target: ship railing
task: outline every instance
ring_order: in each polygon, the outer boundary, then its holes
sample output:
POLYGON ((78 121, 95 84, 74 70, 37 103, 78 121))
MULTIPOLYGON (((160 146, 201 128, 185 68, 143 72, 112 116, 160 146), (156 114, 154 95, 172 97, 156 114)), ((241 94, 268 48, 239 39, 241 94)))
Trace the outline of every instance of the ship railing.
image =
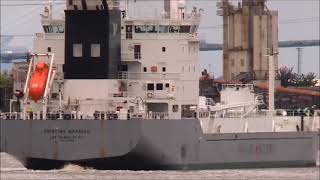
POLYGON ((175 98, 175 94, 171 93, 169 93, 166 91, 157 92, 153 91, 147 91, 145 92, 140 94, 135 93, 121 92, 112 92, 108 93, 108 97, 113 98, 131 98, 142 97, 144 99, 173 99, 175 98))
POLYGON ((276 111, 274 110, 259 110, 255 113, 251 113, 253 114, 248 115, 248 117, 261 117, 270 116, 274 116, 276 115, 276 111))
POLYGON ((135 118, 151 120, 160 120, 167 119, 165 120, 169 119, 169 113, 167 112, 150 112, 144 113, 146 112, 143 112, 139 113, 128 113, 129 117, 129 119, 135 119, 135 118))
POLYGON ((168 79, 178 79, 176 80, 180 79, 180 74, 178 73, 131 73, 133 74, 129 74, 129 79, 131 75, 133 78, 140 79, 163 79, 161 80, 168 79))
POLYGON ((261 109, 253 113, 249 114, 245 117, 257 117, 274 116, 311 116, 314 114, 309 111, 307 111, 292 109, 279 109, 273 110, 261 109))
POLYGON ((146 114, 146 119, 169 119, 169 113, 167 112, 150 112, 146 114))
MULTIPOLYGON (((157 119, 161 120, 162 119, 169 119, 169 113, 167 112, 152 112, 140 114, 127 113, 123 113, 118 111, 114 112, 102 112, 98 111, 93 114, 92 118, 86 117, 88 116, 84 117, 79 113, 73 112, 69 113, 57 112, 48 113, 46 114, 46 118, 45 120, 57 120, 61 119, 70 120, 76 120, 74 119, 84 120, 84 119, 88 120, 92 119, 93 120, 125 120, 128 118, 121 118, 123 117, 127 117, 128 114, 130 119, 131 118, 143 118, 151 120, 152 119, 156 120, 157 119)), ((7 120, 44 120, 43 118, 43 113, 40 111, 36 112, 30 112, 26 113, 25 118, 26 119, 22 119, 22 115, 23 115, 21 112, 3 113, 0 114, 0 119, 7 120)))
POLYGON ((122 52, 121 55, 121 60, 124 61, 137 61, 141 60, 141 53, 139 52, 122 52))
POLYGON ((119 72, 118 75, 118 79, 128 79, 128 72, 119 72))
POLYGON ((108 97, 121 98, 123 97, 124 98, 130 97, 134 97, 134 94, 126 92, 112 92, 108 94, 108 97))
POLYGON ((0 113, 0 119, 13 120, 18 120, 22 119, 22 112, 6 112, 4 113, 0 113))
MULTIPOLYGON (((43 113, 42 111, 38 111, 36 112, 30 112, 26 113, 25 118, 25 119, 22 118, 22 113, 1 113, 0 115, 0 119, 8 120, 57 120, 61 119, 68 120, 118 120, 120 116, 124 118, 123 113, 117 112, 96 112, 91 116, 93 117, 85 116, 85 117, 79 112, 73 111, 69 113, 59 112, 57 112, 47 113, 45 119, 43 119, 43 113)), ((124 114, 127 115, 127 113, 124 114)))
POLYGON ((194 9, 194 10, 186 12, 180 13, 182 12, 176 12, 172 13, 168 12, 151 14, 147 16, 146 16, 143 14, 139 15, 135 15, 135 17, 127 17, 122 20, 127 21, 129 21, 130 22, 134 20, 140 20, 147 21, 145 20, 152 21, 157 21, 161 20, 172 21, 176 22, 178 20, 200 20, 203 9, 194 9))
POLYGON ((175 95, 174 93, 170 93, 166 91, 162 91, 158 92, 154 91, 147 91, 142 97, 146 99, 175 99, 175 95))
POLYGON ((233 88, 236 89, 241 89, 245 88, 248 89, 253 90, 254 88, 253 84, 226 84, 222 85, 222 90, 227 89, 233 88))
MULTIPOLYGON (((27 112, 24 118, 24 113, 22 112, 15 112, 1 113, 0 115, 0 119, 11 120, 43 120, 43 115, 42 111, 38 111, 36 112, 27 112)), ((59 119, 57 118, 51 118, 54 117, 59 117, 59 113, 46 113, 46 118, 49 119, 59 119)))
POLYGON ((180 73, 146 73, 141 73, 127 72, 121 71, 120 73, 119 71, 118 78, 121 79, 130 79, 135 80, 139 79, 144 80, 162 79, 163 80, 168 79, 172 79, 179 80, 180 78, 180 73))
POLYGON ((162 19, 175 20, 180 19, 185 20, 183 19, 190 20, 199 19, 201 18, 201 14, 200 11, 195 10, 193 11, 188 13, 186 12, 180 15, 182 16, 178 18, 174 18, 170 17, 173 16, 173 17, 177 15, 177 16, 180 14, 176 13, 173 13, 167 12, 163 14, 162 15, 162 19))
POLYGON ((210 112, 208 111, 199 111, 198 113, 198 117, 201 118, 209 118, 210 116, 210 112))
POLYGON ((260 113, 270 112, 268 113, 271 114, 275 116, 309 116, 311 115, 309 111, 305 111, 300 109, 277 109, 273 111, 267 110, 260 110, 260 113))
POLYGON ((217 111, 212 111, 210 114, 210 118, 232 118, 241 117, 242 113, 241 112, 229 111, 224 110, 221 110, 217 111))

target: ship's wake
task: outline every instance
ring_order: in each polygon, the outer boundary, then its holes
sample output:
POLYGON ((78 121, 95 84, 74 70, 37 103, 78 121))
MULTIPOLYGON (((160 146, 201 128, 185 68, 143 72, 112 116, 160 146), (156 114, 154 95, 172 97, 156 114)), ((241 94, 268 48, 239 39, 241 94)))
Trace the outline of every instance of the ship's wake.
POLYGON ((89 168, 85 167, 75 164, 66 164, 66 166, 65 164, 61 170, 63 171, 74 172, 79 171, 83 171, 88 169, 89 168))

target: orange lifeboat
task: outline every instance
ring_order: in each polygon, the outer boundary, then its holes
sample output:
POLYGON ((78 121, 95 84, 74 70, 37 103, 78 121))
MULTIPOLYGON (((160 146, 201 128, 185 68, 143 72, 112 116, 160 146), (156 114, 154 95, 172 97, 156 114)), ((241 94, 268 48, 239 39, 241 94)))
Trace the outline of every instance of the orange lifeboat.
POLYGON ((48 75, 49 71, 49 69, 48 65, 44 62, 38 62, 36 65, 35 70, 32 75, 29 85, 29 94, 32 100, 36 102, 41 99, 41 98, 44 94, 45 89, 48 75))

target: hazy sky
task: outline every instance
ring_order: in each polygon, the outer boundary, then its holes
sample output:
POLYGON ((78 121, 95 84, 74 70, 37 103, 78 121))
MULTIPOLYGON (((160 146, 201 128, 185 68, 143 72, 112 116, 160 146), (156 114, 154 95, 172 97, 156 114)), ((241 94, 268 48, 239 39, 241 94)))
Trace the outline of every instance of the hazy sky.
MULTIPOLYGON (((320 39, 319 30, 319 0, 269 0, 267 3, 268 8, 272 10, 279 10, 279 40, 291 40, 316 39, 320 39)), ((46 1, 36 0, 1 0, 1 34, 32 34, 42 31, 40 21, 40 14, 43 8, 42 6, 3 6, 4 4, 21 3, 27 4, 34 3, 41 3, 46 1)), ((187 3, 189 11, 194 5, 203 9, 203 17, 199 32, 200 36, 208 42, 218 43, 222 43, 222 28, 218 27, 222 25, 222 18, 216 15, 216 4, 217 0, 189 0, 187 3)), ((130 7, 131 15, 143 17, 148 16, 148 17, 160 14, 163 10, 161 0, 138 0, 135 4, 132 0, 131 3, 136 5, 130 7)), ((319 47, 303 48, 303 60, 302 73, 313 72, 319 74, 319 47)), ((210 63, 215 76, 222 75, 221 52, 207 52, 201 54, 202 66, 207 68, 210 63)), ((296 48, 286 48, 280 50, 279 60, 281 64, 296 68, 297 56, 296 48)), ((17 46, 25 46, 31 49, 33 37, 16 37, 11 44, 17 46)), ((54 11, 57 16, 63 13, 63 5, 55 5, 54 11)), ((59 3, 64 2, 61 0, 57 0, 59 3)), ((235 5, 238 1, 232 1, 235 5)))

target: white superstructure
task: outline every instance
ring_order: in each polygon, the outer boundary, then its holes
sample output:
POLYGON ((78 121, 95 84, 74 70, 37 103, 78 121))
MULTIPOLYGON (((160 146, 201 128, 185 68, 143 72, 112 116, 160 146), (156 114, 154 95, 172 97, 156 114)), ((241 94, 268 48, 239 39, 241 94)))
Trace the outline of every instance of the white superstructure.
MULTIPOLYGON (((195 8, 190 12, 186 11, 185 1, 170 1, 169 7, 165 1, 165 9, 170 8, 161 17, 147 20, 143 19, 133 19, 126 16, 124 12, 121 23, 121 63, 119 68, 118 79, 76 80, 63 80, 64 48, 64 20, 59 20, 53 19, 49 8, 45 8, 44 16, 42 14, 42 24, 44 29, 44 33, 38 33, 35 39, 35 52, 44 53, 51 53, 55 54, 55 66, 57 70, 56 80, 51 91, 52 99, 56 98, 56 101, 51 101, 51 106, 49 111, 55 111, 59 110, 58 106, 58 97, 62 96, 64 107, 72 111, 78 111, 82 118, 86 119, 94 118, 94 113, 106 114, 113 113, 126 119, 135 117, 169 119, 194 118, 196 114, 197 107, 199 99, 199 40, 197 34, 198 27, 200 22, 200 11, 195 8), (125 113, 129 112, 130 116, 122 116, 118 114, 121 112, 125 113)), ((74 1, 72 6, 67 3, 67 9, 84 9, 80 1, 74 1)), ((93 1, 86 5, 88 10, 96 7, 93 1)), ((114 8, 119 4, 114 2, 108 1, 109 7, 114 8)), ((96 5, 101 6, 102 1, 96 1, 96 5)))

